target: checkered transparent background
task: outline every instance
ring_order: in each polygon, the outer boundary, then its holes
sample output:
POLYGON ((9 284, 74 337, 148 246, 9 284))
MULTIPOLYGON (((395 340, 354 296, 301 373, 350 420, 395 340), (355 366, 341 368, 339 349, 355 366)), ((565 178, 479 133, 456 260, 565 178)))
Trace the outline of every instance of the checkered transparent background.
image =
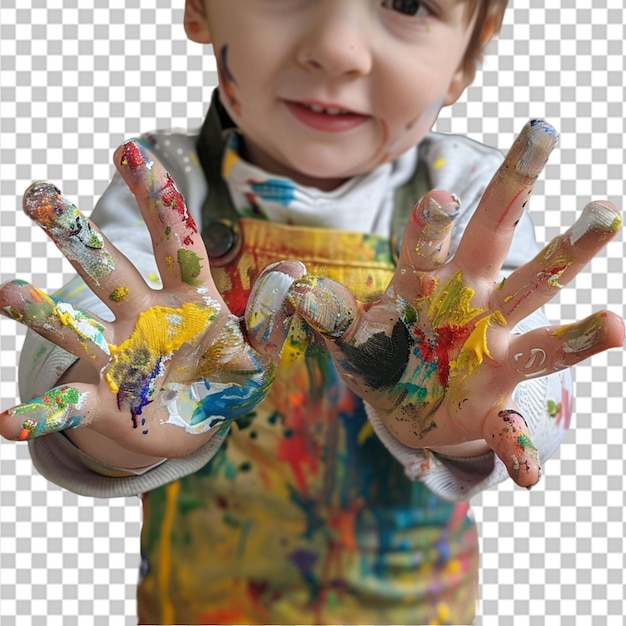
MULTIPOLYGON (((182 27, 182 0, 97 0, 79 5, 78 0, 35 0, 26 8, 15 0, 0 0, 0 278, 4 281, 17 275, 51 291, 70 277, 72 269, 19 210, 21 194, 33 179, 52 179, 88 213, 112 174, 111 153, 124 139, 157 127, 198 127, 216 77, 214 58, 195 44, 187 44, 182 27)), ((622 624, 626 612, 624 498, 624 363, 622 350, 615 350, 577 368, 575 425, 537 488, 528 493, 507 483, 474 499, 482 543, 481 599, 477 624, 622 624)), ((462 133, 505 150, 529 117, 547 117, 562 132, 562 141, 537 187, 531 208, 539 240, 545 241, 573 223, 579 210, 593 197, 607 197, 622 207, 624 194, 624 48, 626 13, 622 0, 512 0, 499 42, 492 44, 483 71, 461 101, 441 116, 436 129, 462 133)), ((0 624, 134 624, 140 521, 139 499, 103 501, 79 497, 50 485, 33 471, 25 445, 1 441, 0 446, 0 624)), ((606 306, 624 315, 624 244, 620 236, 546 310, 553 321, 574 321, 606 306)), ((16 365, 24 331, 5 319, 0 321, 0 386, 2 409, 17 402, 16 365)))

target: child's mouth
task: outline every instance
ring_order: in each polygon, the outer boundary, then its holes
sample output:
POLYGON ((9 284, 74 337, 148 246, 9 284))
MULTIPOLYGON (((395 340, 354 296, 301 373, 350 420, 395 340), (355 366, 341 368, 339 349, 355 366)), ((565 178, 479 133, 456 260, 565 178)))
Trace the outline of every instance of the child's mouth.
POLYGON ((357 127, 369 119, 368 116, 336 106, 324 105, 318 103, 293 101, 285 100, 285 105, 295 118, 305 125, 316 130, 327 132, 344 132, 357 127))

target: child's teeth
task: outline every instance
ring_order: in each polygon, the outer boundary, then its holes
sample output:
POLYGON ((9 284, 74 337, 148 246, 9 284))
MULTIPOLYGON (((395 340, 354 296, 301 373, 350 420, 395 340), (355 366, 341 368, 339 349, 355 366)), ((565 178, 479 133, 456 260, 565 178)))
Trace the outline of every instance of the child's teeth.
POLYGON ((338 108, 328 108, 315 104, 308 104, 309 108, 314 112, 319 113, 324 113, 330 115, 339 115, 342 113, 342 109, 338 108))

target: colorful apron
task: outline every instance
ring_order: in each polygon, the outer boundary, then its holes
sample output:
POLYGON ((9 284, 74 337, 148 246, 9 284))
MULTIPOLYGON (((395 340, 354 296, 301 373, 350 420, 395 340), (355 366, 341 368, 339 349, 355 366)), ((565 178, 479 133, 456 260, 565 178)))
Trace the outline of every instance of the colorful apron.
MULTIPOLYGON (((420 483, 407 480, 400 465, 378 440, 367 420, 362 401, 349 391, 320 345, 312 344, 304 354, 286 353, 270 395, 254 412, 234 423, 221 449, 202 470, 144 495, 143 560, 138 596, 140 623, 269 624, 422 624, 471 623, 475 611, 478 559, 476 526, 468 516, 468 504, 444 502, 420 483)), ((234 312, 240 315, 252 282, 264 266, 281 259, 296 258, 304 262, 310 272, 330 276, 349 286, 362 301, 376 298, 388 284, 394 268, 388 240, 377 236, 279 225, 261 220, 240 219, 243 245, 233 263, 213 271, 217 284, 234 312)))

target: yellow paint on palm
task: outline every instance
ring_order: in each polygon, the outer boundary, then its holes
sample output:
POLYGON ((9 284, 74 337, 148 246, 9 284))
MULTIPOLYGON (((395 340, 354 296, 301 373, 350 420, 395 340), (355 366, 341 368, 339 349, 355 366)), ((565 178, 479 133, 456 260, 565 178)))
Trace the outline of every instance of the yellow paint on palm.
POLYGON ((490 359, 492 358, 487 341, 487 332, 489 327, 495 324, 504 326, 506 321, 500 310, 484 317, 476 322, 473 330, 464 343, 456 360, 452 365, 451 372, 452 377, 458 370, 472 372, 483 362, 485 356, 490 359))
POLYGON ((443 286, 436 284, 433 295, 429 297, 430 301, 427 312, 428 318, 434 327, 453 324, 463 326, 482 314, 486 309, 474 308, 470 304, 475 292, 464 284, 462 275, 460 271, 454 274, 443 286))
POLYGON ((110 344, 111 362, 104 375, 112 392, 117 394, 121 383, 126 380, 129 367, 150 376, 159 360, 171 354, 185 344, 195 342, 216 318, 220 309, 218 302, 211 306, 191 302, 187 302, 179 308, 173 308, 157 306, 148 309, 140 314, 130 337, 118 346, 110 344))

